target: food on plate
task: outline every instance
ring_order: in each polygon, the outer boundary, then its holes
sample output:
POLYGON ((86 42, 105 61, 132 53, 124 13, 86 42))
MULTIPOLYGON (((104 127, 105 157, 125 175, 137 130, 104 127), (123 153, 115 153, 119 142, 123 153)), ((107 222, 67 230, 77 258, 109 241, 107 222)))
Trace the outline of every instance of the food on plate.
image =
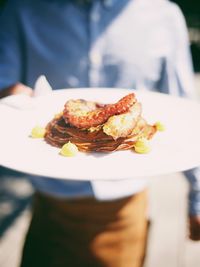
POLYGON ((61 149, 60 154, 67 157, 71 157, 76 156, 77 152, 78 154, 78 150, 77 146, 69 141, 69 142, 63 145, 61 149))
POLYGON ((151 149, 149 142, 150 141, 145 138, 140 138, 142 139, 137 140, 135 144, 134 145, 134 149, 137 153, 144 154, 149 153, 151 149))
POLYGON ((148 142, 154 135, 158 129, 158 125, 150 125, 142 116, 142 105, 138 102, 134 93, 130 93, 114 104, 105 104, 79 99, 71 99, 66 102, 64 106, 63 111, 56 115, 47 125, 44 137, 46 142, 53 146, 62 148, 61 150, 61 154, 68 154, 73 144, 79 151, 88 152, 110 152, 114 151, 132 149, 139 153, 146 153, 150 151, 148 142))
POLYGON ((46 132, 45 128, 37 125, 37 126, 34 127, 31 132, 31 137, 34 138, 43 138, 45 136, 45 132, 46 132))
POLYGON ((136 101, 134 94, 129 94, 118 101, 117 103, 104 105, 97 103, 80 99, 76 100, 70 100, 66 102, 63 114, 63 117, 67 124, 68 123, 69 123, 78 128, 85 129, 96 126, 101 125, 107 121, 111 116, 116 115, 123 113, 128 112, 133 105, 136 101))
POLYGON ((155 123, 155 124, 157 131, 165 131, 165 127, 162 123, 158 121, 158 122, 155 123))

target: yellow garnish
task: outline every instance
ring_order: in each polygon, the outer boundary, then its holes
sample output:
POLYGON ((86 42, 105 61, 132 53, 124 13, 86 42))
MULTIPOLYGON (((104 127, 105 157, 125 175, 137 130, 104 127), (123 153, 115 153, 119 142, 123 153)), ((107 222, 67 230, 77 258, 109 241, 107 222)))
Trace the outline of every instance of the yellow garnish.
POLYGON ((31 137, 34 138, 43 138, 45 134, 46 131, 44 127, 39 126, 35 126, 32 130, 31 133, 31 137))
POLYGON ((135 152, 142 154, 149 153, 151 149, 150 144, 149 146, 149 142, 146 138, 142 138, 140 139, 135 143, 134 148, 135 152))
POLYGON ((165 126, 160 122, 156 122, 155 124, 157 131, 165 131, 165 126))
POLYGON ((61 149, 60 154, 67 157, 71 157, 76 156, 77 152, 78 154, 78 150, 77 146, 69 141, 69 142, 63 145, 61 149))

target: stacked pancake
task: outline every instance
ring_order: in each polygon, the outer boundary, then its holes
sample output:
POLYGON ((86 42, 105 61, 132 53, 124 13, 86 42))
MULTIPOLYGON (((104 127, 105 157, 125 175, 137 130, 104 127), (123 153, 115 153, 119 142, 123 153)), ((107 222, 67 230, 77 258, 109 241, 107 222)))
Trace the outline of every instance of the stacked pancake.
POLYGON ((151 139, 156 131, 156 125, 149 125, 141 115, 142 113, 142 107, 135 97, 136 96, 132 93, 127 95, 114 104, 102 104, 80 99, 67 101, 61 114, 57 115, 50 121, 46 127, 45 139, 47 143, 57 147, 61 147, 69 141, 77 146, 80 151, 89 152, 93 151, 100 152, 108 152, 120 150, 126 150, 132 148, 137 141, 142 138, 151 139))

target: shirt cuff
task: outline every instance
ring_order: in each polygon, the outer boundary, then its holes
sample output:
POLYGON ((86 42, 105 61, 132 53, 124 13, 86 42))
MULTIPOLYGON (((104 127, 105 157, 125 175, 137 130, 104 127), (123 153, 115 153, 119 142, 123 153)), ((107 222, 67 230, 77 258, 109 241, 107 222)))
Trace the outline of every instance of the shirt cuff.
POLYGON ((185 175, 189 183, 188 208, 188 213, 191 215, 200 215, 200 168, 196 168, 184 172, 185 175))

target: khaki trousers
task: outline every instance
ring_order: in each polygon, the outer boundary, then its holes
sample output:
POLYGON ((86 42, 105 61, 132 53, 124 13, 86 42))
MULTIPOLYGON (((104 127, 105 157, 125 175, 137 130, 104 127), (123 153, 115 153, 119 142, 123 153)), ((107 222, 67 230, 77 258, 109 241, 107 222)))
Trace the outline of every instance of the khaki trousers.
POLYGON ((37 193, 35 197, 32 221, 29 228, 26 239, 23 252, 21 267, 141 267, 144 259, 147 239, 147 222, 146 218, 147 196, 147 192, 144 191, 133 196, 115 201, 106 201, 100 202, 92 198, 73 200, 59 200, 37 193))

